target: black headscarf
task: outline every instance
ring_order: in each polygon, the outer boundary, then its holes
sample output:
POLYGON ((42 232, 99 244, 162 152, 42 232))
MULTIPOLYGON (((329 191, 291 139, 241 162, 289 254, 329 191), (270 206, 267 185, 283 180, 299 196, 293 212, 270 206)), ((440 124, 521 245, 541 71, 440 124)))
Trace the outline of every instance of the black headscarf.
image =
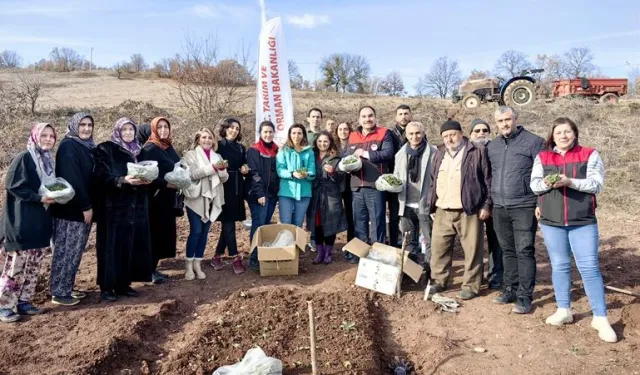
POLYGON ((140 145, 144 145, 146 143, 149 138, 151 134, 151 129, 150 124, 143 124, 138 126, 138 131, 136 137, 140 145))

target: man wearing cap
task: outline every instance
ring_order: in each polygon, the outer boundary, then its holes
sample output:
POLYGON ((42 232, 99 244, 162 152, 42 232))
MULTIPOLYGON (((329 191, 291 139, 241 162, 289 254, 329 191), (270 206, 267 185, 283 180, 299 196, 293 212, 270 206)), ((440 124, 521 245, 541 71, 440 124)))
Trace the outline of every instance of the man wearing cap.
MULTIPOLYGON (((489 289, 501 289, 503 276, 503 269, 502 250, 498 241, 493 225, 493 218, 490 216, 485 222, 485 229, 487 238, 489 255, 488 264, 487 280, 489 289)), ((487 122, 481 119, 475 119, 471 121, 469 139, 477 145, 487 146, 490 141, 490 127, 487 122)))
POLYGON ((498 239, 503 252, 504 273, 503 278, 503 291, 492 301, 501 304, 515 303, 511 311, 520 314, 531 313, 536 271, 535 248, 535 237, 537 226, 535 212, 537 197, 530 187, 531 173, 534 161, 539 152, 544 149, 544 139, 517 125, 517 115, 513 108, 505 106, 497 108, 494 115, 497 127, 500 134, 487 145, 487 152, 491 165, 493 177, 491 191, 494 204, 492 214, 498 239))
POLYGON ((456 295, 466 301, 478 295, 482 278, 483 244, 482 221, 488 219, 492 204, 490 195, 491 173, 485 147, 471 142, 463 134, 461 125, 456 121, 450 120, 441 125, 441 133, 444 143, 437 151, 432 162, 430 173, 431 178, 427 201, 433 217, 433 223, 431 243, 431 276, 433 281, 431 289, 431 293, 439 293, 447 288, 451 277, 452 254, 456 235, 458 235, 464 252, 464 272, 462 290, 456 295))

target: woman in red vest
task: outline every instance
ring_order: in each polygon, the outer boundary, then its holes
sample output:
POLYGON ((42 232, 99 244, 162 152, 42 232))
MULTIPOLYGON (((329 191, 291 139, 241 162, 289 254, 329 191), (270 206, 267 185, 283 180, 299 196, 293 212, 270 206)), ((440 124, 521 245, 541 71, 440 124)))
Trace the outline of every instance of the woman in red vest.
POLYGON ((606 342, 617 342, 617 337, 607 318, 603 281, 598 264, 598 250, 599 236, 596 215, 596 195, 602 190, 604 175, 603 163, 596 149, 581 146, 578 142, 578 129, 575 123, 567 118, 559 118, 554 121, 546 143, 547 150, 540 152, 534 162, 531 178, 531 188, 539 197, 539 206, 536 210, 545 244, 547 248, 552 268, 552 279, 557 306, 556 312, 545 320, 547 324, 559 326, 574 321, 570 308, 570 265, 572 253, 582 278, 584 286, 593 314, 591 326, 599 332, 599 337, 606 342))

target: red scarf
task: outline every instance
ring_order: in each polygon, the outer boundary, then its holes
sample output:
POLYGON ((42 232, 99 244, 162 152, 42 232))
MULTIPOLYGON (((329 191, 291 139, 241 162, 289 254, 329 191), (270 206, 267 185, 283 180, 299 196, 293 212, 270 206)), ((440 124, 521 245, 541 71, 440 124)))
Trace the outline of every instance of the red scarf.
POLYGON ((278 150, 278 146, 274 143, 272 142, 268 144, 261 139, 251 146, 251 147, 257 150, 262 155, 264 155, 270 157, 275 157, 277 153, 278 150))

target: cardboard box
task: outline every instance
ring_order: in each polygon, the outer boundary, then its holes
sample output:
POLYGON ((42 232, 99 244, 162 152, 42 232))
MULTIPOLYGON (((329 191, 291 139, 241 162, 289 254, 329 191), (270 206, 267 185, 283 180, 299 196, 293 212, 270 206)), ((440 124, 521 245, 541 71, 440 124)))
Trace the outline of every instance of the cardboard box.
POLYGON ((255 233, 250 249, 257 247, 258 258, 261 276, 275 276, 298 275, 299 265, 299 251, 304 251, 305 247, 308 242, 308 232, 294 225, 288 224, 270 224, 259 227, 255 233), (268 247, 260 246, 265 242, 273 242, 280 231, 285 229, 291 231, 295 237, 295 241, 293 245, 285 247, 268 247))
POLYGON ((360 240, 355 238, 344 246, 343 250, 360 257, 356 278, 355 285, 378 292, 389 295, 394 295, 396 291, 400 269, 400 262, 403 262, 402 272, 408 276, 416 282, 419 281, 424 268, 408 258, 409 252, 405 251, 401 258, 401 254, 402 250, 380 243, 375 243, 371 246, 360 240), (376 260, 366 259, 372 249, 380 253, 379 254, 395 259, 397 265, 393 266, 376 260))

